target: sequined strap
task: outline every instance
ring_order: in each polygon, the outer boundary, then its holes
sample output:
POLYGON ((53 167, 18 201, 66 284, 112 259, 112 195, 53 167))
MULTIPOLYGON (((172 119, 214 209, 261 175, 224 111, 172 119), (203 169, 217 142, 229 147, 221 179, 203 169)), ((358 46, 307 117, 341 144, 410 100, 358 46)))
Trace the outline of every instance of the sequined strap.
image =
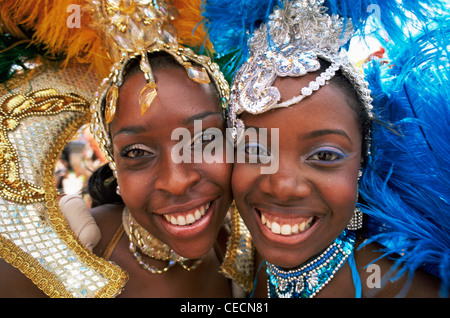
POLYGON ((108 260, 110 259, 111 255, 115 249, 122 236, 125 232, 124 228, 121 224, 117 230, 116 231, 112 239, 108 244, 102 256, 103 259, 108 260))
POLYGON ((228 239, 225 258, 220 271, 227 277, 231 279, 248 293, 252 292, 253 286, 254 258, 254 246, 253 246, 250 234, 238 212, 234 202, 231 208, 231 234, 228 239))

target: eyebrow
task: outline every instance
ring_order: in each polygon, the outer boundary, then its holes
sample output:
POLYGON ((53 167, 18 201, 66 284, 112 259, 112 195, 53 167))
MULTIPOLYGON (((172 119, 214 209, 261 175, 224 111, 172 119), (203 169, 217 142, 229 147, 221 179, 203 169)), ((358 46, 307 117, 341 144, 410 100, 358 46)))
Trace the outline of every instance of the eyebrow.
POLYGON ((352 140, 350 138, 347 133, 343 130, 339 129, 324 129, 320 130, 317 130, 312 132, 308 134, 303 138, 308 139, 310 139, 320 137, 326 135, 333 134, 343 136, 352 144, 353 144, 352 140))
MULTIPOLYGON (((317 130, 310 133, 303 137, 303 139, 310 139, 320 137, 325 135, 334 134, 342 136, 349 140, 350 143, 353 144, 353 142, 345 131, 340 129, 320 129, 322 130, 317 130)), ((259 129, 262 127, 250 126, 246 126, 246 128, 250 128, 259 129)))
MULTIPOLYGON (((145 127, 141 125, 136 125, 132 126, 127 126, 120 129, 112 136, 113 140, 117 135, 124 134, 137 134, 142 133, 146 131, 145 127)), ((222 114, 219 112, 215 112, 207 111, 192 116, 184 119, 183 118, 182 123, 183 125, 187 125, 192 124, 195 120, 202 119, 209 116, 216 115, 221 117, 222 119, 222 114)))
POLYGON ((209 116, 216 115, 221 117, 222 119, 222 113, 220 112, 205 111, 205 112, 200 113, 187 118, 183 119, 181 123, 184 125, 187 125, 191 124, 196 120, 202 119, 209 116))
POLYGON ((113 140, 117 135, 124 134, 137 134, 141 133, 145 131, 145 127, 140 125, 136 125, 132 126, 129 126, 119 129, 112 137, 113 140))

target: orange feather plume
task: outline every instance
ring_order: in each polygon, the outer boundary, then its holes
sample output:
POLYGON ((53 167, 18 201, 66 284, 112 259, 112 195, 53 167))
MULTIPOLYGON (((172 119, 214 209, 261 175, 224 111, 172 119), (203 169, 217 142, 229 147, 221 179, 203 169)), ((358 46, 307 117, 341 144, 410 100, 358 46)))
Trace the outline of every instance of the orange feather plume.
MULTIPOLYGON (((0 0, 0 24, 2 33, 9 33, 19 39, 27 40, 44 48, 48 55, 62 57, 62 68, 71 63, 79 63, 91 65, 94 71, 101 77, 105 77, 109 74, 112 64, 101 35, 97 29, 92 27, 91 15, 82 9, 88 1, 82 0, 0 0), (73 17, 75 5, 79 7, 80 27, 70 27, 70 23, 73 17)), ((201 0, 171 0, 180 15, 171 22, 177 30, 179 43, 197 49, 205 49, 207 54, 212 52, 212 44, 208 39, 201 23, 201 0)))
POLYGON ((70 63, 90 64, 97 74, 103 77, 108 75, 112 64, 105 47, 99 34, 91 28, 91 16, 81 10, 86 1, 83 0, 11 0, 2 0, 0 8, 0 24, 2 24, 2 33, 9 33, 20 39, 27 39, 31 42, 44 48, 48 55, 62 57, 62 68, 66 67, 70 63), (72 19, 79 18, 79 27, 71 26, 72 19))
POLYGON ((179 15, 172 23, 177 30, 179 43, 189 47, 206 49, 207 53, 211 53, 213 49, 212 44, 209 40, 201 22, 202 22, 201 9, 201 0, 172 0, 172 4, 177 8, 179 15))

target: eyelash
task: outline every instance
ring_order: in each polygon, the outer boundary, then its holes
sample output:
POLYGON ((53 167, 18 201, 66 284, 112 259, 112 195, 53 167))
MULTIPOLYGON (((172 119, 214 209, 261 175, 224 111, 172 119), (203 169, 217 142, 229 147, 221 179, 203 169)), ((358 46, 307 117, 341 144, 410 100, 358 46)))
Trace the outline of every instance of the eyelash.
POLYGON ((199 133, 193 137, 193 140, 191 146, 193 147, 201 145, 198 143, 197 142, 198 138, 201 138, 201 144, 202 146, 204 143, 208 143, 213 141, 214 139, 215 141, 215 135, 212 133, 206 133, 206 131, 201 131, 203 132, 199 133), (210 139, 205 140, 202 138, 207 137, 210 139))
POLYGON ((125 158, 134 159, 135 159, 148 156, 153 156, 153 153, 147 150, 141 148, 141 147, 137 145, 134 145, 127 147, 120 152, 120 156, 125 158), (130 156, 130 153, 134 151, 134 152, 138 151, 141 152, 148 153, 148 155, 138 155, 130 156))
POLYGON ((339 151, 327 149, 320 149, 316 151, 312 154, 312 155, 308 157, 308 160, 311 160, 317 163, 324 164, 331 164, 336 163, 343 159, 344 159, 348 156, 343 153, 339 151), (329 159, 322 159, 319 157, 321 154, 326 156, 330 156, 334 159, 327 158, 329 159))
MULTIPOLYGON (((143 149, 138 145, 133 145, 125 148, 120 152, 120 156, 125 158, 134 159, 135 159, 143 157, 151 157, 155 154, 154 153, 148 150, 143 149), (141 152, 141 155, 137 155, 131 156, 130 155, 133 151, 136 152, 138 151, 141 152), (148 153, 148 155, 142 155, 142 153, 148 153)), ((201 144, 208 143, 214 140, 215 136, 215 135, 211 133, 206 133, 205 135, 205 131, 202 131, 202 132, 193 137, 193 140, 191 146, 194 147, 201 145, 197 143, 196 143, 199 137, 203 138, 201 139, 202 143, 201 144), (205 136, 210 138, 206 140, 202 140, 205 136)))
POLYGON ((263 157, 268 157, 270 156, 270 152, 268 149, 261 145, 257 143, 253 143, 255 144, 245 144, 244 151, 246 155, 251 156, 255 156, 260 157, 265 156, 263 157), (250 153, 249 149, 255 149, 255 148, 257 149, 257 153, 250 153), (261 149, 264 153, 262 154, 260 153, 261 149))

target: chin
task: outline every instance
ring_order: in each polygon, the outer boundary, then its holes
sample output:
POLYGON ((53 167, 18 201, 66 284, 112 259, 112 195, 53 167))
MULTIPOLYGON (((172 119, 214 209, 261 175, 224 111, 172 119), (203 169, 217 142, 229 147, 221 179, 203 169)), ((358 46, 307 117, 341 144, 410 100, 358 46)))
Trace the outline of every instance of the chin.
POLYGON ((205 255, 211 250, 215 243, 216 239, 206 238, 208 237, 203 237, 198 240, 186 241, 179 244, 174 244, 173 249, 177 254, 183 257, 190 259, 196 259, 200 258, 205 255))

